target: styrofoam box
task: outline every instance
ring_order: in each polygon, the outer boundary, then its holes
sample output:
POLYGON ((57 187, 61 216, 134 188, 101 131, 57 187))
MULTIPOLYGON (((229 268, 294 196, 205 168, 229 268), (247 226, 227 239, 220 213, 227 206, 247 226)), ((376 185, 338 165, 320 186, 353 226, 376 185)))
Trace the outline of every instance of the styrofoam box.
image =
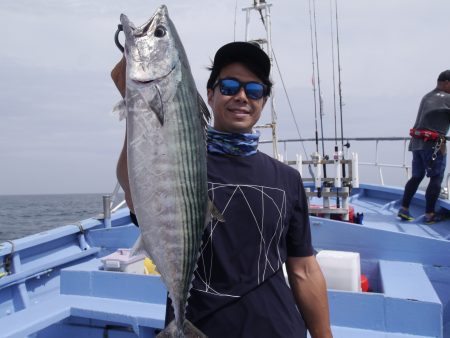
POLYGON ((110 271, 118 271, 130 273, 144 274, 144 260, 145 256, 142 254, 130 257, 131 251, 130 249, 118 249, 117 251, 109 255, 102 258, 101 260, 103 264, 104 269, 110 271))
POLYGON ((327 250, 322 250, 315 256, 320 266, 326 280, 327 288, 346 291, 361 292, 361 275, 360 256, 358 252, 337 251, 327 250))

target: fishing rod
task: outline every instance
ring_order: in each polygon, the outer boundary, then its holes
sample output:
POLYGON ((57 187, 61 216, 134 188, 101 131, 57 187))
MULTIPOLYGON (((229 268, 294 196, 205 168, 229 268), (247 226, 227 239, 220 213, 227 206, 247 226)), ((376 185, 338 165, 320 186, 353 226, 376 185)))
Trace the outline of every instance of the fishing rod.
POLYGON ((335 67, 335 57, 334 48, 335 50, 334 41, 333 20, 332 0, 329 1, 330 5, 330 25, 331 47, 331 51, 332 71, 333 93, 333 101, 334 123, 335 145, 335 150, 336 152, 338 148, 337 127, 337 121, 336 100, 336 85, 335 72, 336 74, 335 67))
POLYGON ((309 0, 309 12, 310 30, 311 48, 312 68, 313 72, 312 79, 313 91, 314 101, 314 105, 315 127, 315 136, 316 152, 320 151, 319 150, 318 139, 318 129, 317 108, 316 88, 315 79, 315 69, 314 48, 314 40, 313 36, 312 19, 311 4, 311 0, 309 0))
MULTIPOLYGON (((312 0, 313 6, 314 29, 315 43, 315 52, 317 72, 317 82, 319 101, 319 113, 320 119, 321 135, 322 153, 324 158, 326 157, 325 152, 324 144, 323 121, 323 103, 321 90, 320 79, 319 57, 318 48, 317 28, 316 9, 315 0, 312 0)), ((327 178, 326 167, 323 163, 323 170, 324 178, 327 178)))
MULTIPOLYGON (((334 158, 335 162, 340 160, 340 156, 338 146, 337 123, 336 98, 336 85, 335 72, 336 74, 335 65, 335 55, 334 51, 335 49, 334 42, 333 19, 333 11, 332 0, 329 1, 330 7, 330 26, 331 48, 332 74, 333 90, 333 102, 334 124, 334 133, 335 137, 334 154, 334 158)), ((335 188, 336 186, 336 207, 340 209, 340 204, 339 189, 342 183, 336 179, 340 176, 336 171, 335 176, 336 174, 335 188)), ((339 164, 337 164, 337 171, 339 170, 339 164)))
MULTIPOLYGON (((344 159, 345 156, 344 147, 350 148, 350 145, 348 142, 344 145, 344 140, 343 117, 343 107, 342 90, 341 73, 340 42, 339 38, 338 7, 337 0, 335 0, 335 12, 336 34, 336 42, 338 69, 338 88, 339 102, 340 118, 341 136, 341 140, 342 158, 344 159)), ((345 179, 346 173, 345 166, 346 165, 342 164, 342 175, 345 179)))
POLYGON ((335 0, 335 11, 336 21, 335 19, 336 25, 336 33, 337 49, 338 71, 338 85, 339 101, 341 129, 341 144, 342 150, 344 147, 344 141, 343 120, 343 108, 342 91, 341 72, 340 51, 339 29, 338 18, 338 7, 337 0, 335 0))

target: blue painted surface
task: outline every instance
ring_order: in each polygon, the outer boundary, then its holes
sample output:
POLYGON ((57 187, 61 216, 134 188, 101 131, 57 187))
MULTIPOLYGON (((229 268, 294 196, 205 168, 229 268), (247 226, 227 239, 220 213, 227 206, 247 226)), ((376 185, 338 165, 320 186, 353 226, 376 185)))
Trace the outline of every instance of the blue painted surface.
POLYGON ((382 291, 386 296, 390 297, 441 304, 439 299, 432 285, 421 264, 407 262, 389 261, 380 260, 379 262, 382 285, 382 291))
MULTIPOLYGON (((14 265, 10 275, 0 279, 0 326, 6 336, 19 337, 35 334, 35 338, 46 337, 102 337, 107 333, 109 337, 153 337, 164 324, 166 290, 158 277, 102 271, 100 258, 120 248, 132 246, 138 235, 138 229, 130 223, 128 209, 123 209, 112 215, 112 228, 105 228, 102 220, 90 219, 81 222, 83 233, 77 225, 70 225, 14 241, 14 265)), ((412 222, 402 222, 395 216, 403 189, 363 185, 352 192, 351 203, 356 212, 364 213, 363 225, 353 224, 315 217, 311 217, 313 243, 316 248, 359 252, 361 257, 361 270, 368 278, 372 292, 362 293, 328 290, 334 338, 373 337, 439 337, 450 338, 450 218, 430 226, 423 224, 424 195, 420 192, 415 196, 411 210, 417 218, 412 222)), ((13 246, 5 242, 0 248, 0 258, 3 263, 10 255, 13 246)), ((446 211, 450 210, 450 202, 440 200, 438 205, 446 211)))
POLYGON ((407 326, 410 333, 425 334, 432 336, 442 336, 442 314, 443 310, 441 302, 436 293, 421 264, 405 262, 387 261, 379 261, 382 286, 382 291, 386 298, 386 316, 387 326, 394 331, 398 331, 407 326))
POLYGON ((118 272, 100 270, 102 264, 98 259, 90 262, 78 265, 61 271, 61 294, 87 296, 105 298, 129 300, 133 301, 160 304, 165 305, 166 299, 166 290, 159 276, 131 274, 118 272))
POLYGON ((357 329, 349 327, 332 326, 333 335, 334 337, 351 338, 430 338, 435 336, 412 335, 408 334, 391 332, 383 332, 371 330, 357 329))
POLYGON ((380 331, 378 332, 385 331, 384 308, 384 295, 377 293, 355 293, 333 290, 329 290, 328 292, 330 308, 330 316, 332 324, 337 326, 380 331))
POLYGON ((135 333, 140 332, 142 326, 153 330, 162 328, 164 324, 165 305, 140 302, 134 302, 122 300, 102 298, 77 296, 62 295, 57 297, 53 297, 29 308, 18 312, 15 315, 0 319, 0 324, 2 337, 21 338, 40 331, 54 324, 71 317, 85 318, 112 323, 126 327, 132 327, 135 333))

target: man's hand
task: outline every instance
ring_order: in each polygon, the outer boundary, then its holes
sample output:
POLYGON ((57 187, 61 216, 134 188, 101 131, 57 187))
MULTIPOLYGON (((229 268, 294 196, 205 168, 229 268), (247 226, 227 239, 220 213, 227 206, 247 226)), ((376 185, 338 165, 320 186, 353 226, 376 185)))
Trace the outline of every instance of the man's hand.
POLYGON ((120 93, 123 98, 125 97, 126 79, 126 61, 125 57, 122 57, 122 58, 116 65, 111 72, 111 75, 112 79, 120 93))

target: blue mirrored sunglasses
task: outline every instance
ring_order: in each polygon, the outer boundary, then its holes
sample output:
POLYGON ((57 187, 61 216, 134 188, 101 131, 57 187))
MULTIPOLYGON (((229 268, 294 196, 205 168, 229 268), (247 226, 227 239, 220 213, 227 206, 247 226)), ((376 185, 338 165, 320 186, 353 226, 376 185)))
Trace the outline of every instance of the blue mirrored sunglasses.
POLYGON ((236 79, 232 78, 225 78, 217 81, 213 88, 219 85, 220 93, 226 96, 234 96, 239 92, 241 88, 244 88, 245 93, 247 97, 254 100, 258 100, 265 96, 266 90, 266 86, 260 82, 256 82, 252 81, 243 83, 236 79))

